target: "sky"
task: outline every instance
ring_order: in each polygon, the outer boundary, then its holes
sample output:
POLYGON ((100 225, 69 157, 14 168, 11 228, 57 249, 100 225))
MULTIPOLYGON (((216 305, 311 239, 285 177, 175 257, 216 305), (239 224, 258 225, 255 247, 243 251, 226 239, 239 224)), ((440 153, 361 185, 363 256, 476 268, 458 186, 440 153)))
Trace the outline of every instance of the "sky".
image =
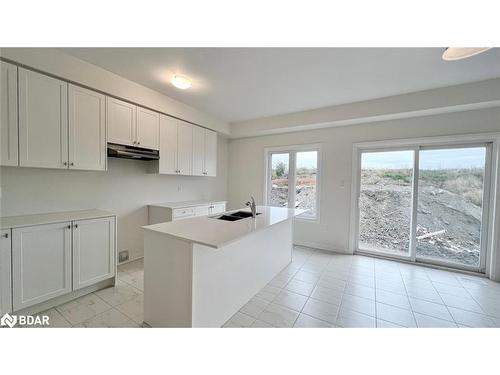
MULTIPOLYGON (((305 151, 303 152, 297 152, 296 156, 297 162, 297 168, 316 168, 317 164, 317 151, 305 151)), ((288 167, 288 152, 283 154, 273 154, 272 159, 272 165, 274 169, 276 163, 280 161, 284 162, 288 167)))
MULTIPOLYGON (((478 147, 474 148, 459 148, 435 150, 420 150, 420 169, 449 169, 472 168, 484 168, 485 162, 485 147, 478 147)), ((379 168, 388 169, 397 169, 412 168, 413 164, 413 151, 390 151, 384 152, 363 153, 362 158, 362 169, 375 169, 379 168)))

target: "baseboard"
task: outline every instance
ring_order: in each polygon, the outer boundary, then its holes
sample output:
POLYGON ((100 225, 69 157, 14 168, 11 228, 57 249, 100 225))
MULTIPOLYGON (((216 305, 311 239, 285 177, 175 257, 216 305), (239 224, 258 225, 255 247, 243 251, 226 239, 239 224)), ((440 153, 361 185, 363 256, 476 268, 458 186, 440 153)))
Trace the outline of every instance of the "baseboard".
POLYGON ((130 259, 124 262, 118 263, 118 266, 124 265, 130 263, 144 258, 144 256, 140 256, 132 259, 130 259))
POLYGON ((334 253, 352 255, 352 253, 347 249, 342 249, 334 248, 330 246, 325 244, 308 241, 294 241, 294 245, 308 247, 315 249, 332 252, 334 253))

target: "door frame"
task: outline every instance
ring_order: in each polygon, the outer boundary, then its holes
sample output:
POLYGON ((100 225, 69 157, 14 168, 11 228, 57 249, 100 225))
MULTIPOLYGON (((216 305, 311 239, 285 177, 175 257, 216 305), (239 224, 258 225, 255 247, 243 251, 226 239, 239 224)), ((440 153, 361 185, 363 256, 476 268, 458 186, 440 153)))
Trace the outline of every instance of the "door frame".
MULTIPOLYGON (((490 168, 489 181, 484 181, 484 200, 487 204, 483 205, 483 211, 481 241, 485 245, 484 263, 482 271, 491 278, 496 279, 500 277, 500 268, 495 263, 500 256, 498 247, 499 235, 495 230, 500 220, 500 203, 491 192, 500 191, 500 157, 499 153, 500 133, 479 133, 448 136, 398 139, 381 141, 353 143, 352 158, 352 169, 351 202, 349 249, 352 253, 361 253, 374 254, 378 256, 387 256, 384 253, 360 250, 358 245, 359 231, 359 205, 361 169, 361 154, 365 152, 403 149, 407 150, 433 147, 440 148, 471 146, 481 144, 491 144, 487 149, 485 166, 490 168), (484 206, 489 206, 489 210, 485 211, 484 206)), ((418 152, 415 152, 414 163, 413 188, 412 198, 414 205, 418 197, 418 171, 415 167, 418 162, 418 152)), ((387 254, 388 257, 418 262, 415 256, 416 244, 410 242, 410 257, 387 254)), ((412 234, 416 227, 416 210, 413 211, 411 225, 412 234)), ((438 262, 429 263, 440 266, 450 267, 450 263, 438 262)), ((476 267, 473 271, 480 272, 476 267)), ((471 270, 467 266, 464 270, 471 270)))

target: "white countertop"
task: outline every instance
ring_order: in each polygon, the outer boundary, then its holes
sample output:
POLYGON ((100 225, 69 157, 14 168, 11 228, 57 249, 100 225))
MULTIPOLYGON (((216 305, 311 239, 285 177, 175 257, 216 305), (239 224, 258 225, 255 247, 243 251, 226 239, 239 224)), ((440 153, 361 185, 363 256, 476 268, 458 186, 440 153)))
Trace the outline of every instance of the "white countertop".
POLYGON ((225 203, 228 201, 222 200, 196 200, 194 201, 170 202, 151 204, 147 205, 149 206, 156 207, 171 208, 173 209, 178 208, 191 207, 209 205, 219 203, 225 203))
POLYGON ((96 209, 92 209, 88 210, 72 211, 47 213, 29 215, 2 217, 0 219, 0 228, 5 229, 29 226, 35 225, 48 224, 63 222, 105 217, 116 216, 116 214, 108 211, 96 209))
MULTIPOLYGON (((189 218, 175 221, 156 224, 142 227, 146 230, 164 234, 171 237, 204 245, 215 248, 219 248, 257 231, 264 229, 284 221, 289 220, 307 211, 308 210, 265 206, 257 206, 257 213, 262 213, 255 218, 247 218, 235 221, 229 221, 219 220, 208 216, 189 218)), ((227 213, 241 210, 250 211, 247 207, 246 209, 235 210, 227 213)))

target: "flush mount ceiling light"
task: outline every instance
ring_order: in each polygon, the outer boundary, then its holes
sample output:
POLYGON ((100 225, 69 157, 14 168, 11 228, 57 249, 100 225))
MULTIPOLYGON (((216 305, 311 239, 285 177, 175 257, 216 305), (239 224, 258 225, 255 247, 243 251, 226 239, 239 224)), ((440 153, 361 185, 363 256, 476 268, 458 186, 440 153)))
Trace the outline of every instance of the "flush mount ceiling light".
POLYGON ((183 90, 187 89, 191 87, 192 83, 190 79, 184 76, 175 74, 171 80, 172 85, 173 85, 178 88, 183 90))
POLYGON ((447 47, 442 55, 442 59, 446 61, 452 61, 459 60, 474 56, 490 49, 492 47, 447 47))

